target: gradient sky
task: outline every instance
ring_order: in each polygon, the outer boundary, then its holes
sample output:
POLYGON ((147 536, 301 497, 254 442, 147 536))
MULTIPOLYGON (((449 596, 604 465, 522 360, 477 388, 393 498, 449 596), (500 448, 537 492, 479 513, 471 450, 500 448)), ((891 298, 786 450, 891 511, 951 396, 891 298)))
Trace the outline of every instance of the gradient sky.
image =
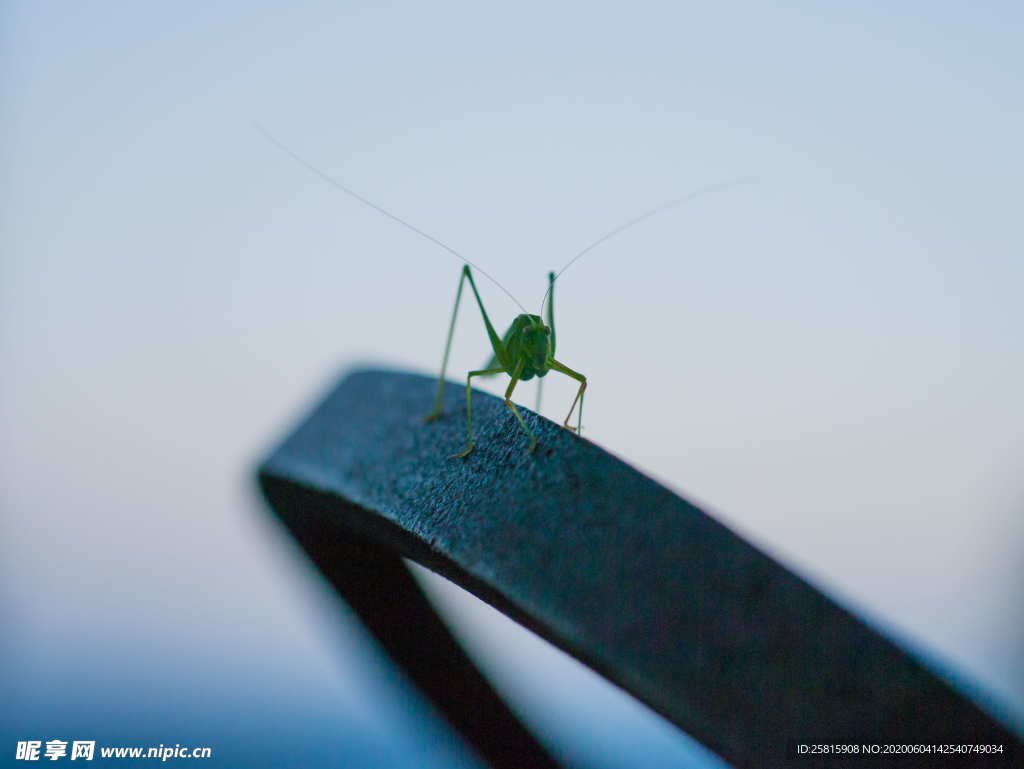
MULTIPOLYGON (((699 502, 803 575, 914 645, 1020 728, 1024 728, 1024 409, 1024 243, 1019 220, 1024 182, 1023 12, 1019 3, 517 3, 0 3, 0 567, 15 706, 55 732, 75 720, 66 681, 83 681, 77 703, 117 720, 140 706, 124 693, 143 678, 185 702, 197 692, 244 692, 251 709, 287 701, 293 724, 333 706, 351 726, 349 744, 423 739, 404 696, 382 694, 361 635, 343 621, 253 496, 251 468, 338 371, 362 361, 435 372, 460 268, 456 259, 329 187, 267 142, 253 126, 258 121, 306 159, 475 260, 533 311, 547 274, 605 231, 658 203, 730 178, 751 178, 751 185, 706 196, 612 240, 567 272, 557 292, 559 358, 589 377, 585 436, 699 502)), ((674 731, 542 644, 529 642, 482 604, 425 577, 481 658, 574 761, 600 767, 627 739, 593 727, 612 713, 654 746, 634 767, 696 752, 674 731), (555 675, 564 693, 544 702, 534 693, 555 675)), ((453 377, 489 357, 479 318, 463 314, 452 357, 453 377)), ((544 414, 562 418, 573 386, 549 376, 544 414)), ((492 317, 506 325, 518 310, 496 287, 480 283, 492 317)), ((156 721, 169 714, 143 697, 156 721)))

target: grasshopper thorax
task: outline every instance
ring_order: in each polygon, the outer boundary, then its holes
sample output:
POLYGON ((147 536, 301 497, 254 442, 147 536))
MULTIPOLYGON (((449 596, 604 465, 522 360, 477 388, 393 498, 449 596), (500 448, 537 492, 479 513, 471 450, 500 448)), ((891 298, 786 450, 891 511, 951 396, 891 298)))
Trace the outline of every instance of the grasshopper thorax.
POLYGON ((520 375, 520 380, 528 380, 536 376, 543 376, 549 371, 549 364, 552 354, 550 329, 538 315, 521 314, 516 317, 506 335, 505 342, 506 351, 509 356, 512 370, 522 361, 523 365, 520 375))

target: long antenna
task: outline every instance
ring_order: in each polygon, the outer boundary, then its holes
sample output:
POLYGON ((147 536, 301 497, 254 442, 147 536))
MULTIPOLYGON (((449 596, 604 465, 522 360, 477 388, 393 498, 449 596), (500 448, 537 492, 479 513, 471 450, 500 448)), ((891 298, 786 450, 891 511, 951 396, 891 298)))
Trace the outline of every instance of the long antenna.
POLYGON ((319 169, 307 161, 281 142, 260 124, 256 122, 254 126, 267 140, 308 170, 336 188, 389 218, 434 244, 440 247, 472 267, 502 290, 523 312, 528 313, 525 308, 502 284, 476 264, 468 259, 440 240, 362 196, 319 169))
POLYGON ((751 183, 749 178, 732 180, 701 188, 686 195, 661 204, 654 208, 614 228, 591 243, 579 252, 555 274, 555 279, 550 282, 541 303, 541 316, 543 316, 544 305, 547 300, 555 281, 566 271, 585 255, 598 246, 626 230, 650 218, 690 201, 708 194, 729 189, 751 183))

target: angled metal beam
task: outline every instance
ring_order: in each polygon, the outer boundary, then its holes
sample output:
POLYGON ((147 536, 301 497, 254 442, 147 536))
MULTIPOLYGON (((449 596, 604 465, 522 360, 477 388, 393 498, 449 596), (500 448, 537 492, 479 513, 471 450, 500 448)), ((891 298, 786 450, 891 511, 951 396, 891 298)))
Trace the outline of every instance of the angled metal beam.
MULTIPOLYGON (((449 386, 445 419, 425 425, 420 417, 430 410, 435 380, 405 373, 365 370, 347 376, 261 466, 260 483, 272 508, 387 650, 492 766, 554 766, 464 657, 401 565, 401 558, 413 559, 470 591, 604 675, 737 767, 834 767, 843 763, 836 755, 796 756, 796 743, 1002 744, 1001 755, 957 756, 956 766, 995 766, 1022 756, 1020 739, 909 654, 703 511, 589 442, 523 409, 541 444, 534 455, 525 454, 525 437, 500 400, 478 391, 474 396, 477 451, 465 460, 447 458, 464 445, 464 385, 449 386)), ((933 754, 913 764, 947 766, 949 758, 933 754)))

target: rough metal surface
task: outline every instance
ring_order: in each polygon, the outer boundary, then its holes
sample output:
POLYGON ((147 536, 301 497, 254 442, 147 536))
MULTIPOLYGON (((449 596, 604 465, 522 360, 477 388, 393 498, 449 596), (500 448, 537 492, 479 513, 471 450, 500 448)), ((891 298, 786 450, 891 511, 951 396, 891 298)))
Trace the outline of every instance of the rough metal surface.
MULTIPOLYGON (((523 409, 541 444, 534 455, 525 454, 526 438, 498 398, 475 392, 476 452, 464 461, 447 457, 464 446, 464 386, 448 386, 445 418, 427 425, 421 420, 432 404, 434 379, 402 373, 363 370, 346 377, 261 467, 261 482, 272 507, 324 569, 331 560, 322 543, 349 540, 370 543, 384 563, 398 556, 410 558, 451 579, 600 672, 738 767, 840 766, 835 756, 793 759, 791 742, 1000 743, 1021 756, 1017 738, 907 654, 811 586, 697 508, 591 443, 523 409)), ((959 758, 956 766, 994 766, 991 757, 959 758)), ((936 755, 912 765, 950 765, 936 755)))

